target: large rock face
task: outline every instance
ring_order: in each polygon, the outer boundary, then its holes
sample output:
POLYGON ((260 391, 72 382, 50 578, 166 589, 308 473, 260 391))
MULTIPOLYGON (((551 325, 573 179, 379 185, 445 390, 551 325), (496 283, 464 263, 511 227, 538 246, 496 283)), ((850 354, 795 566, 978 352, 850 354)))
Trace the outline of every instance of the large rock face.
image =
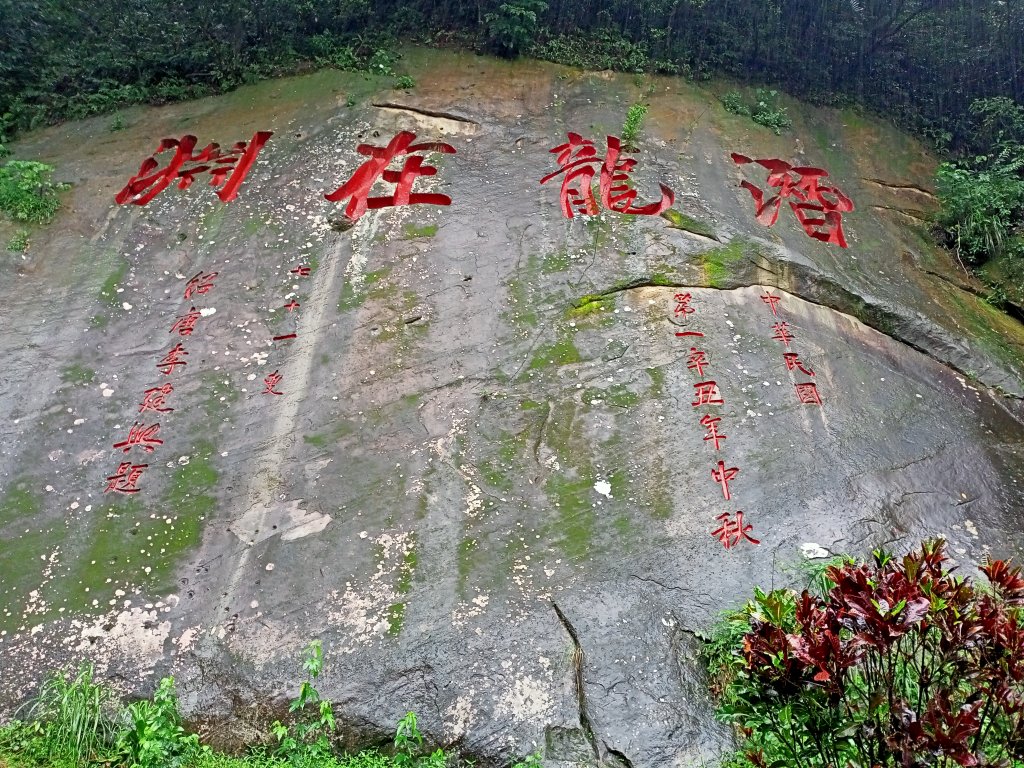
POLYGON ((212 728, 227 715, 258 725, 264 711, 252 704, 294 694, 302 646, 321 637, 328 660, 320 691, 334 701, 351 743, 386 736, 402 713, 414 709, 431 737, 492 759, 542 748, 550 764, 695 765, 729 746, 729 732, 714 722, 697 660, 695 636, 758 585, 785 584, 806 552, 909 548, 924 537, 945 536, 967 571, 984 554, 1013 555, 1021 543, 1021 327, 979 300, 977 287, 929 243, 920 220, 934 203, 926 188, 934 163, 913 141, 870 119, 793 105, 796 133, 781 137, 723 111, 713 95, 681 81, 579 73, 552 66, 413 52, 406 58, 420 85, 411 93, 389 92, 385 81, 331 71, 247 88, 218 99, 126 113, 129 130, 112 134, 100 119, 44 131, 21 142, 17 153, 53 162, 74 186, 61 219, 36 238, 28 258, 5 256, 0 523, 0 698, 9 712, 54 664, 87 656, 128 690, 146 690, 158 674, 175 674, 188 712, 212 728), (537 182, 557 167, 550 150, 574 130, 597 140, 617 131, 628 104, 645 98, 652 105, 633 176, 640 201, 656 199, 659 181, 675 190, 677 216, 562 217, 557 184, 537 182), (167 189, 146 207, 113 205, 113 197, 162 137, 190 133, 226 145, 274 130, 234 202, 223 204, 201 178, 189 190, 167 189), (857 208, 844 216, 848 250, 808 238, 786 205, 775 227, 761 227, 741 181, 765 182, 730 159, 730 152, 824 167, 857 208), (454 203, 373 209, 345 230, 341 205, 324 200, 364 161, 357 144, 385 145, 401 128, 455 146, 457 155, 429 155, 437 175, 418 177, 413 191, 447 193, 454 203), (160 425, 155 451, 112 451, 136 423, 160 425), (134 494, 103 493, 122 461, 148 465, 134 494), (740 509, 750 537, 726 549, 711 532, 740 509), (171 382, 164 412, 138 412, 145 391, 171 382), (217 272, 211 291, 182 299, 188 277, 217 272), (156 366, 178 341, 189 354, 167 377, 156 366), (190 336, 167 332, 193 305, 200 314, 190 336), (822 405, 799 403, 795 384, 815 382, 822 405), (700 404, 701 382, 712 380, 724 404, 700 404), (725 437, 717 451, 700 421, 706 414, 725 437), (707 354, 703 378, 689 365, 692 347, 707 354), (264 393, 264 379, 276 370, 281 396, 264 393), (711 473, 739 469, 725 492, 711 473), (785 364, 789 350, 814 377, 785 364), (774 337, 785 321, 789 348, 774 337), (689 314, 673 297, 689 293, 689 314))

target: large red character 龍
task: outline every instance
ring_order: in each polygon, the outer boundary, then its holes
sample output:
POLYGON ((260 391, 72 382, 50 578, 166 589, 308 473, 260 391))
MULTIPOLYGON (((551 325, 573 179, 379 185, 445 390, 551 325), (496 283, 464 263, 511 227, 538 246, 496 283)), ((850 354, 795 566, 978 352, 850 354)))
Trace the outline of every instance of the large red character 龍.
POLYGON ((674 192, 663 184, 659 184, 662 196, 660 201, 639 207, 632 206, 638 195, 630 184, 630 175, 637 162, 634 158, 621 158, 622 150, 620 139, 613 136, 607 136, 607 147, 604 159, 599 158, 593 141, 583 138, 580 134, 569 132, 567 142, 554 148, 549 152, 556 154, 559 169, 541 179, 540 183, 544 184, 561 174, 565 174, 561 184, 560 200, 563 213, 566 218, 574 218, 574 212, 584 215, 597 215, 599 208, 593 189, 594 177, 600 172, 598 185, 601 203, 606 209, 625 214, 638 215, 659 215, 674 203, 674 192))

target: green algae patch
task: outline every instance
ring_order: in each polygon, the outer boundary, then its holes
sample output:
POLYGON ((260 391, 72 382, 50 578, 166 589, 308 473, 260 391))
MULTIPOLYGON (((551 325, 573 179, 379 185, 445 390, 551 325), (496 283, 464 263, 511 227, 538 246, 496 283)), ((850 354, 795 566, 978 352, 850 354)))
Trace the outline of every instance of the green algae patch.
POLYGON ((712 228, 707 224, 674 209, 668 209, 660 215, 668 221, 671 228, 682 230, 711 239, 718 239, 716 234, 712 228))
POLYGON ((114 270, 110 273, 104 281, 98 293, 98 300, 103 303, 113 308, 121 308, 121 303, 117 289, 125 279, 130 269, 130 263, 124 259, 120 259, 118 264, 114 270))
POLYGON ((389 605, 387 612, 388 634, 395 637, 399 636, 404 625, 404 621, 406 605, 405 601, 389 605))
POLYGON ((596 513, 589 500, 592 492, 592 483, 589 478, 581 477, 572 478, 556 473, 548 478, 544 486, 545 490, 554 503, 558 520, 555 529, 549 532, 555 537, 555 544, 572 560, 581 561, 591 554, 592 544, 596 531, 596 513))
POLYGON ((585 389, 582 394, 582 399, 585 404, 590 405, 604 403, 614 407, 623 408, 630 408, 640 403, 640 395, 632 391, 624 384, 616 384, 605 389, 590 388, 585 389))
POLYGON ((567 251, 563 250, 545 256, 541 264, 541 272, 544 274, 553 274, 566 271, 571 267, 571 260, 567 251))
POLYGON ((204 412, 208 417, 218 417, 240 398, 240 392, 222 372, 206 371, 201 376, 203 390, 207 393, 202 405, 204 412))
POLYGON ((663 367, 652 367, 645 370, 650 380, 650 394, 652 398, 659 398, 663 396, 666 379, 666 373, 663 367))
POLYGON ((410 548, 405 554, 399 569, 399 577, 396 586, 396 591, 400 594, 407 594, 410 592, 414 573, 418 565, 418 556, 416 544, 415 534, 412 534, 410 548))
POLYGON ((391 270, 388 266, 379 270, 368 273, 364 276, 362 286, 357 289, 349 279, 343 286, 338 306, 338 312, 344 312, 358 308, 375 292, 374 288, 379 282, 389 275, 391 270))
POLYGON ((96 371, 76 363, 69 365, 62 369, 60 376, 63 382, 75 385, 82 385, 92 383, 96 378, 96 371))
POLYGON ((538 370, 553 366, 562 366, 581 362, 582 358, 572 339, 567 337, 543 347, 538 351, 530 362, 528 368, 530 370, 538 370))
POLYGON ((337 422, 326 432, 308 434, 303 436, 304 442, 318 448, 325 448, 331 445, 338 443, 346 437, 356 433, 359 428, 355 422, 343 419, 337 422))
POLYGON ((574 301, 571 307, 567 310, 566 315, 572 319, 586 317, 596 313, 607 312, 611 312, 614 308, 614 299, 611 295, 597 294, 588 294, 574 301))
POLYGON ((159 504, 148 508, 138 496, 116 499, 89 512, 93 522, 87 536, 87 545, 77 556, 61 587, 71 600, 70 608, 106 610, 115 590, 139 586, 155 592, 169 591, 175 588, 175 568, 182 555, 199 544, 204 520, 215 511, 216 500, 212 493, 220 476, 211 462, 216 450, 210 442, 201 442, 194 447, 187 464, 176 467, 159 504))
POLYGON ((27 480, 13 482, 0 501, 0 526, 6 526, 16 521, 31 521, 38 517, 42 508, 41 498, 33 493, 27 480))
POLYGON ((465 599, 465 592, 469 577, 476 564, 481 552, 478 540, 467 536, 460 541, 457 551, 457 563, 458 589, 460 597, 465 599))
POLYGON ((733 272, 733 265, 744 259, 746 255, 746 242, 738 239, 724 247, 713 249, 702 253, 698 256, 701 266, 704 271, 706 282, 711 288, 725 288, 733 272))
MULTIPOLYGON (((940 304, 952 304, 955 309, 952 313, 968 330, 971 337, 980 347, 1014 371, 1019 372, 1024 365, 1024 340, 1019 322, 977 296, 962 291, 947 291, 938 298, 940 304)), ((968 375, 977 378, 976 371, 967 371, 968 375)))
POLYGON ((437 234, 438 228, 438 224, 428 224, 419 226, 409 223, 404 227, 404 239, 410 240, 420 238, 432 238, 437 234))
POLYGON ((501 429, 497 442, 499 446, 497 456, 477 462, 477 468, 483 481, 490 487, 500 492, 509 493, 513 490, 513 478, 522 474, 517 466, 529 436, 529 430, 525 429, 518 434, 501 429))
POLYGON ((656 271, 651 274, 649 282, 651 286, 666 287, 676 287, 678 284, 678 280, 670 276, 667 271, 656 271))

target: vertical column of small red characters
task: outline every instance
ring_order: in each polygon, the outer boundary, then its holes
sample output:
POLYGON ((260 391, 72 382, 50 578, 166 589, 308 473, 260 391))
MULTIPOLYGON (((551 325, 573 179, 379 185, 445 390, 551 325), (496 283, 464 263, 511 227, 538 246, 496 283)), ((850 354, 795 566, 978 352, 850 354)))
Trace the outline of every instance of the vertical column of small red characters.
MULTIPOLYGON (((690 317, 696 313, 692 294, 686 291, 674 294, 673 324, 686 329, 674 332, 677 338, 686 339, 691 345, 686 357, 688 369, 698 381, 693 384, 694 396, 690 406, 700 415, 698 423, 704 430, 703 441, 712 447, 717 458, 727 437, 722 431, 722 418, 710 409, 725 405, 725 400, 717 382, 709 375, 711 364, 704 342, 704 332, 689 328, 690 317)), ((727 550, 745 541, 756 546, 761 542, 750 535, 753 525, 744 522, 744 512, 724 512, 716 518, 720 525, 711 533, 727 550)), ((740 467, 729 467, 724 459, 718 459, 710 472, 711 480, 720 487, 725 502, 733 501, 730 482, 736 479, 740 472, 740 467)))
MULTIPOLYGON (((263 379, 264 388, 261 394, 276 396, 281 396, 285 393, 279 389, 284 376, 276 369, 263 379)), ((297 283, 291 292, 284 297, 290 300, 280 308, 294 318, 293 325, 297 326, 297 311, 301 305, 297 300, 295 292, 298 288, 297 283)), ((288 272, 296 279, 307 278, 311 275, 312 268, 306 264, 298 264, 288 272)), ((297 332, 293 331, 271 337, 276 349, 277 345, 285 344, 297 338, 297 332)))
MULTIPOLYGON (((145 206, 174 182, 180 189, 187 189, 201 173, 211 176, 210 186, 217 188, 217 194, 224 203, 234 200, 241 184, 272 132, 257 132, 250 141, 236 143, 225 151, 214 142, 196 152, 196 136, 187 135, 179 139, 163 138, 152 156, 145 158, 138 171, 115 197, 116 203, 145 206), (169 164, 161 168, 158 156, 164 153, 169 164)), ((162 418, 175 410, 167 403, 174 390, 173 376, 188 364, 185 342, 191 337, 203 313, 192 303, 193 297, 208 294, 214 287, 218 273, 200 271, 187 281, 183 295, 184 302, 189 303, 189 309, 175 319, 169 330, 175 343, 156 365, 157 371, 167 379, 145 390, 132 425, 124 438, 113 444, 113 450, 130 456, 130 460, 120 462, 114 474, 106 478, 105 492, 132 494, 140 492, 139 483, 149 464, 136 462, 138 454, 151 455, 164 441, 159 437, 162 418)))
MULTIPOLYGON (((787 371, 794 372, 794 379, 800 374, 811 378, 815 377, 814 371, 802 360, 799 353, 792 350, 790 342, 796 338, 788 322, 780 319, 779 313, 780 297, 766 290, 761 296, 762 301, 769 307, 773 314, 774 320, 772 327, 773 334, 772 338, 784 346, 785 350, 782 355, 787 371)), ((802 404, 816 405, 821 406, 822 402, 816 383, 809 381, 793 381, 798 402, 802 404)))
MULTIPOLYGON (((123 440, 113 443, 113 450, 136 457, 131 452, 135 449, 144 454, 152 454, 164 441, 158 437, 162 424, 156 420, 175 410, 166 403, 174 391, 173 381, 169 379, 145 390, 134 421, 123 440)), ((179 367, 184 368, 188 364, 185 359, 189 354, 184 342, 193 334, 197 323, 203 316, 193 303, 184 314, 177 316, 168 332, 175 337, 173 345, 155 366, 159 373, 167 377, 174 375, 179 367)), ((136 493, 140 490, 138 483, 149 465, 145 463, 137 464, 130 460, 121 462, 113 475, 106 478, 105 492, 136 493)), ((196 295, 205 295, 215 287, 216 272, 208 273, 200 272, 187 281, 183 295, 184 301, 188 302, 196 295)))

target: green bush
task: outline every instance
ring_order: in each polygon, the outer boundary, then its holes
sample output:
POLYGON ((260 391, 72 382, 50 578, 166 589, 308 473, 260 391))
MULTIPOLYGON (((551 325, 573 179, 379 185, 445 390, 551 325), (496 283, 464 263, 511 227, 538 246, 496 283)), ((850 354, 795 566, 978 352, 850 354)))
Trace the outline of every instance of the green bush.
POLYGON ((1024 216, 1024 179, 1019 172, 1024 163, 1024 154, 1010 161, 1006 156, 989 163, 987 158, 978 158, 972 163, 942 163, 937 170, 937 190, 941 207, 935 220, 943 230, 947 243, 953 247, 962 261, 975 265, 997 258, 1007 253, 1024 255, 1024 241, 1018 231, 1024 216))
POLYGON ((60 206, 58 192, 67 189, 69 185, 53 183, 50 178, 54 169, 50 166, 39 162, 13 160, 0 167, 0 209, 18 221, 41 224, 50 222, 60 206))
MULTIPOLYGON (((321 698, 314 685, 323 668, 323 652, 319 640, 307 645, 303 662, 306 677, 289 708, 296 720, 288 727, 277 721, 271 728, 279 743, 275 751, 256 747, 243 757, 231 757, 200 745, 198 736, 185 733, 171 676, 161 680, 152 698, 119 705, 110 687, 93 680, 93 668, 83 665, 74 676, 52 673, 28 708, 25 722, 16 720, 0 727, 0 768, 461 768, 471 768, 472 763, 442 749, 428 750, 414 713, 409 712, 399 721, 389 755, 374 748, 351 754, 336 754, 330 740, 336 728, 331 702, 321 698)), ((541 768, 539 753, 514 763, 513 768, 541 768)))
POLYGON ((755 93, 755 103, 750 115, 755 122, 772 130, 777 135, 781 135, 782 131, 793 127, 785 108, 778 104, 778 90, 757 89, 755 93))
POLYGON ((1006 265, 1001 271, 1016 274, 1014 262, 1024 257, 1024 108, 1009 99, 993 98, 974 101, 970 107, 974 120, 972 132, 972 146, 983 154, 941 164, 937 171, 936 184, 940 207, 936 220, 948 245, 955 250, 962 263, 977 265, 992 261, 1003 261, 1006 265))
POLYGON ((73 677, 63 672, 54 672, 42 685, 38 695, 28 709, 30 731, 39 737, 35 752, 51 760, 62 758, 78 763, 97 758, 109 749, 116 727, 112 719, 114 698, 112 690, 107 686, 94 680, 92 665, 82 665, 73 677))
POLYGON ((743 737, 742 754, 732 757, 729 766, 816 768, 855 766, 885 768, 1020 765, 1024 752, 1024 575, 1003 561, 988 561, 981 567, 989 582, 983 588, 951 573, 941 540, 900 558, 879 550, 868 565, 847 561, 826 568, 827 591, 821 595, 782 589, 766 593, 758 589, 743 611, 729 616, 712 634, 703 650, 719 701, 718 717, 735 725, 743 737))
POLYGON ((726 110, 732 113, 744 116, 750 116, 751 110, 746 104, 742 95, 737 91, 733 91, 725 94, 720 98, 726 110))
POLYGON ((790 128, 792 123, 785 108, 778 104, 779 91, 760 88, 756 90, 752 103, 744 98, 742 94, 737 91, 728 92, 721 97, 724 108, 731 113, 750 117, 754 122, 770 129, 777 135, 781 135, 782 131, 790 128))
POLYGON ((594 70, 613 70, 622 72, 641 73, 650 71, 663 72, 650 57, 645 44, 631 41, 614 29, 600 29, 589 34, 557 35, 530 47, 530 54, 538 58, 579 68, 594 70))
POLYGON ((394 87, 397 90, 407 90, 415 88, 416 83, 412 77, 408 75, 402 75, 398 77, 397 76, 394 87))
POLYGON ((539 16, 547 11, 548 5, 544 0, 512 0, 500 5, 496 13, 489 13, 484 17, 489 44, 497 53, 508 58, 515 58, 532 42, 536 35, 539 25, 539 16))
POLYGON ((116 749, 126 768, 173 768, 181 765, 199 750, 198 736, 186 734, 181 722, 175 690, 173 677, 166 677, 161 680, 152 700, 144 699, 130 703, 122 712, 124 725, 118 733, 116 749))

